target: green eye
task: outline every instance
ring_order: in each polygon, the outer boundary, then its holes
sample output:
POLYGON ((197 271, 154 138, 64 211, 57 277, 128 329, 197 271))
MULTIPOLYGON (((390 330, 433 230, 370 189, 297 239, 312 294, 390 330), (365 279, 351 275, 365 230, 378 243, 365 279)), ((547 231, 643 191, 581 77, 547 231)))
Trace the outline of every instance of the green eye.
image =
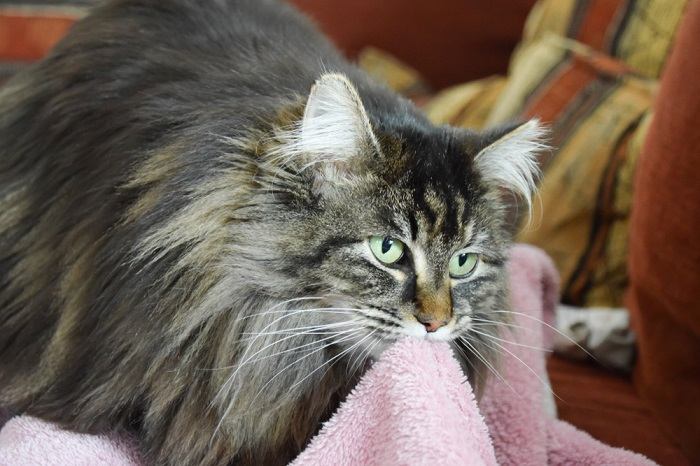
POLYGON ((391 264, 395 263, 403 257, 405 244, 398 240, 387 236, 373 236, 369 238, 369 245, 370 249, 376 258, 381 262, 385 264, 391 264))
POLYGON ((479 255, 475 253, 471 253, 463 251, 460 251, 453 255, 449 262, 449 273, 452 278, 464 278, 470 275, 475 271, 479 261, 479 255))

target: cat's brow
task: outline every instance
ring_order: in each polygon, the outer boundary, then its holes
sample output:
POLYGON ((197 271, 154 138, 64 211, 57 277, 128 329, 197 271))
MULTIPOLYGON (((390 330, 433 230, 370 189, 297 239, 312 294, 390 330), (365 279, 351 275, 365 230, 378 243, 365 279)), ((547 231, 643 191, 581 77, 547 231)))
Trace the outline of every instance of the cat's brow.
POLYGON ((475 225, 473 219, 467 222, 467 223, 463 225, 463 231, 462 236, 464 239, 464 245, 470 245, 474 244, 478 237, 475 233, 475 225))
POLYGON ((424 200, 426 208, 430 210, 431 214, 430 216, 433 220, 431 235, 434 237, 443 234, 448 219, 447 218, 448 209, 445 201, 433 188, 427 188, 424 194, 424 200))

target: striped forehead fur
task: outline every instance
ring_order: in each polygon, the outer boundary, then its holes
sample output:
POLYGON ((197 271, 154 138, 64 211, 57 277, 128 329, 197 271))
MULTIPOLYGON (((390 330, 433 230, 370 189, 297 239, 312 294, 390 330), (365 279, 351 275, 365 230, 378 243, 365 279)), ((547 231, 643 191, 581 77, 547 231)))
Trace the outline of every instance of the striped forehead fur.
POLYGON ((434 221, 432 234, 435 235, 440 234, 444 229, 446 221, 446 217, 448 213, 446 204, 447 200, 441 198, 435 190, 431 188, 427 188, 424 194, 424 198, 427 208, 431 209, 433 215, 435 219, 434 221))

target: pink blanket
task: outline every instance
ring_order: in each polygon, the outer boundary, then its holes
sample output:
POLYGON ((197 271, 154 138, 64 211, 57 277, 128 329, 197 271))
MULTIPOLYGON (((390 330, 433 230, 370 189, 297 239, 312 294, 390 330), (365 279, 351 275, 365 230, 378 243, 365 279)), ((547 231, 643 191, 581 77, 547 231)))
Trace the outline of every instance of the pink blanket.
MULTIPOLYGON (((503 379, 493 377, 478 408, 470 387, 447 344, 407 339, 390 348, 362 379, 349 397, 292 465, 436 465, 653 465, 651 461, 638 454, 604 445, 586 434, 548 414, 551 400, 547 385, 543 353, 535 348, 551 346, 551 335, 540 320, 550 321, 557 297, 557 276, 549 259, 540 250, 519 245, 513 251, 509 266, 513 306, 518 313, 513 323, 520 328, 497 342, 505 356, 500 371, 503 379)), ((86 465, 138 466, 140 461, 132 443, 124 439, 69 433, 34 418, 20 416, 11 419, 0 432, 0 465, 86 465)))

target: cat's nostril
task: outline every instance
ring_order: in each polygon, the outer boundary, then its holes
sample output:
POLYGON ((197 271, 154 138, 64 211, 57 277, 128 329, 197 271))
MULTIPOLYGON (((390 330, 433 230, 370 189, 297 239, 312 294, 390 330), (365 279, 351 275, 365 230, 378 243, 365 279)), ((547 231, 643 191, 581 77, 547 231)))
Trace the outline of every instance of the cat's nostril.
POLYGON ((443 320, 424 320, 418 317, 418 321, 426 328, 427 332, 434 332, 438 330, 442 326, 446 325, 447 321, 443 320))

